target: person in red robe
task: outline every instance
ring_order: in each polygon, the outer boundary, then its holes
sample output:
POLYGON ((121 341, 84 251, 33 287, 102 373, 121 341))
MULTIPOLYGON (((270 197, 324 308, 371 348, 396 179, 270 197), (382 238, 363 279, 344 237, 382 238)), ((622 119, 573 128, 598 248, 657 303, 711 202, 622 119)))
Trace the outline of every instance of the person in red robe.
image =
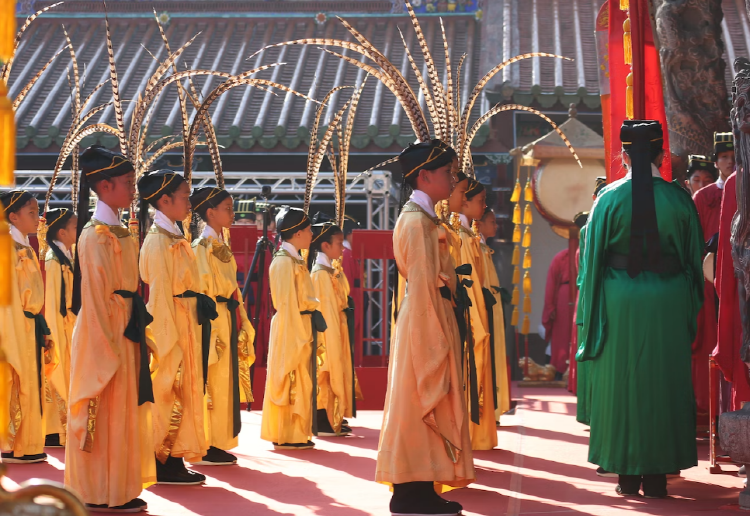
POLYGON ((732 174, 726 181, 722 200, 719 227, 719 237, 717 254, 715 286, 719 298, 718 333, 717 345, 712 354, 726 381, 731 383, 731 392, 728 410, 739 410, 744 402, 750 401, 750 384, 747 367, 740 358, 740 352, 742 332, 739 305, 737 277, 735 277, 733 260, 731 252, 731 225, 733 217, 737 210, 736 187, 736 174, 732 174))
MULTIPOLYGON (((699 313, 696 338, 693 344, 693 384, 698 412, 707 414, 709 410, 709 367, 708 360, 717 344, 717 327, 718 323, 716 291, 712 282, 705 280, 704 285, 704 303, 699 313)), ((714 162, 719 172, 719 180, 699 190, 693 197, 699 216, 705 242, 714 241, 718 238, 722 195, 725 182, 735 169, 733 133, 714 133, 714 162)))
POLYGON ((573 323, 572 308, 570 301, 570 275, 569 250, 566 248, 555 255, 548 270, 542 323, 545 329, 545 338, 550 345, 549 350, 550 362, 555 368, 560 376, 567 370, 571 332, 573 323))
POLYGON ((355 327, 354 332, 355 338, 353 359, 355 362, 355 366, 360 366, 362 361, 363 347, 363 319, 364 303, 362 286, 361 269, 359 261, 354 257, 352 249, 352 231, 360 228, 359 222, 349 216, 345 216, 343 227, 344 237, 344 247, 342 259, 342 266, 350 288, 350 295, 354 302, 354 313, 355 327))

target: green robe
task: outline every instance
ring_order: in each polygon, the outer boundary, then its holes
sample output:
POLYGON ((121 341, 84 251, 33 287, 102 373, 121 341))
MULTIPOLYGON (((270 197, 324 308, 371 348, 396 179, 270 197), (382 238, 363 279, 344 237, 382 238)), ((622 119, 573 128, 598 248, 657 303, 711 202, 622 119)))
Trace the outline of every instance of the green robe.
MULTIPOLYGON (((590 410, 591 386, 590 377, 591 361, 584 361, 577 364, 576 382, 577 406, 577 410, 576 417, 577 421, 586 425, 590 425, 590 410)), ((580 230, 579 243, 579 259, 578 268, 577 285, 580 291, 583 274, 583 258, 584 256, 586 225, 580 230)), ((576 323, 578 327, 578 336, 579 343, 582 333, 582 318, 583 311, 582 307, 583 301, 579 295, 576 316, 576 323)))
POLYGON ((696 435, 696 410, 691 377, 691 344, 695 338, 697 315, 703 301, 703 279, 701 263, 703 244, 701 228, 695 207, 689 195, 676 184, 653 178, 655 204, 663 259, 681 263, 682 273, 670 275, 645 271, 631 280, 626 271, 606 267, 607 253, 628 254, 629 250, 632 198, 631 179, 620 180, 607 187, 597 199, 589 219, 585 238, 581 286, 582 325, 577 361, 591 360, 590 376, 591 388, 589 461, 611 472, 629 475, 662 474, 697 466, 696 435))

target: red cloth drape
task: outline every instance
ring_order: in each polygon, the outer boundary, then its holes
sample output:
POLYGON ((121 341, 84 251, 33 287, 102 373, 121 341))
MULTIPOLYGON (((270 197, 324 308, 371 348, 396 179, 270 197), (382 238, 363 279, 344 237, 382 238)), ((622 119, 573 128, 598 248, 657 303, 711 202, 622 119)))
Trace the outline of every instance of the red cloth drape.
POLYGON ((569 250, 565 249, 555 255, 548 270, 542 323, 545 328, 545 338, 551 345, 551 363, 559 373, 564 373, 567 369, 567 362, 569 355, 571 331, 573 324, 572 308, 570 304, 570 281, 569 250))
POLYGON ((742 331, 739 307, 738 288, 737 280, 735 276, 730 243, 732 219, 737 210, 736 189, 736 177, 733 173, 726 182, 723 193, 719 225, 719 240, 717 256, 715 286, 719 298, 718 331, 717 344, 712 354, 727 381, 732 383, 731 410, 739 410, 744 402, 750 401, 750 385, 747 368, 740 358, 740 352, 742 331))
MULTIPOLYGON (((635 118, 658 120, 664 129, 664 141, 665 157, 661 169, 662 178, 670 182, 672 177, 671 160, 659 57, 654 42, 647 0, 630 0, 631 29, 633 34, 633 61, 642 63, 642 74, 634 73, 634 80, 642 84, 641 90, 644 94, 635 96, 636 105, 634 110, 635 118)), ((621 152, 620 128, 626 117, 626 78, 632 68, 624 63, 623 42, 623 24, 628 15, 619 9, 619 0, 609 0, 609 31, 610 113, 609 119, 604 118, 604 124, 609 126, 610 135, 609 148, 609 156, 610 162, 607 168, 607 177, 609 182, 619 179, 626 174, 620 158, 621 152)), ((638 85, 633 86, 638 92, 638 85)))

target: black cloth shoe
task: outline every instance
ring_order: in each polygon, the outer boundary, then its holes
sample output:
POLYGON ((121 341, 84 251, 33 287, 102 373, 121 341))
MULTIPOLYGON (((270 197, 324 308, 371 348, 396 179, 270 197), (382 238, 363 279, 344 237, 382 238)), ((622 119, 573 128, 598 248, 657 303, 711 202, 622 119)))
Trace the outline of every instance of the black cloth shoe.
POLYGON ((13 452, 4 452, 0 455, 3 463, 16 464, 27 464, 43 462, 47 460, 47 454, 45 453, 29 455, 25 455, 21 457, 14 457, 13 452))
POLYGON ((659 475, 643 475, 643 493, 645 498, 664 498, 668 496, 667 487, 667 478, 665 474, 661 474, 659 475))
POLYGON ((45 447, 64 447, 61 443, 60 436, 59 434, 50 434, 45 437, 45 447))
POLYGON ((435 493, 433 482, 409 482, 411 483, 395 484, 392 498, 390 502, 390 509, 392 516, 421 516, 425 515, 434 516, 457 516, 461 514, 462 509, 461 505, 456 502, 450 502, 441 498, 435 493))
POLYGON ((323 437, 330 437, 343 436, 347 435, 351 433, 351 429, 347 427, 348 431, 343 424, 340 432, 337 434, 331 425, 327 415, 327 411, 324 409, 319 409, 317 413, 318 431, 318 436, 323 437))
POLYGON ((642 478, 640 475, 619 475, 618 485, 616 487, 616 492, 621 495, 628 496, 640 495, 640 489, 642 478))
POLYGON ((617 478, 619 474, 609 472, 607 471, 603 468, 602 467, 598 467, 596 471, 596 474, 601 477, 608 478, 617 478))
POLYGON ((205 456, 199 461, 191 463, 194 465, 214 466, 229 465, 233 465, 237 463, 237 457, 221 449, 211 446, 205 456))
POLYGON ((305 443, 282 443, 284 444, 273 443, 274 449, 279 450, 302 450, 313 449, 316 444, 309 440, 305 443))
POLYGON ((141 512, 147 510, 147 503, 141 499, 136 498, 125 504, 114 507, 110 507, 106 505, 85 504, 87 508, 90 512, 123 513, 132 513, 141 512))
POLYGON ((199 485, 205 482, 206 477, 201 474, 187 470, 185 466, 182 458, 177 458, 169 456, 163 465, 157 458, 156 462, 157 484, 168 485, 199 485))

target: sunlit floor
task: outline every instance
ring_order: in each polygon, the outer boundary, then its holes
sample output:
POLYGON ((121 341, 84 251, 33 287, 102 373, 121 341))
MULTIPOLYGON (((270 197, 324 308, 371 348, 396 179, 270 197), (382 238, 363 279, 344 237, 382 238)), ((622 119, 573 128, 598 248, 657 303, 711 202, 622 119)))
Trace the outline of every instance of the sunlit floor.
MULTIPOLYGON (((699 442, 700 465, 669 481, 670 498, 665 500, 625 499, 613 492, 617 480, 596 477, 594 466, 586 462, 588 437, 586 427, 575 422, 575 398, 561 389, 515 389, 514 397, 520 400, 515 415, 502 417, 498 449, 474 453, 478 481, 469 488, 449 492, 446 497, 463 503, 465 515, 506 515, 582 514, 610 516, 642 514, 649 515, 688 515, 724 514, 728 511, 739 511, 737 497, 743 481, 736 476, 736 467, 725 466, 726 474, 710 475, 707 469, 707 445, 699 442)), ((244 413, 240 445, 233 453, 240 457, 238 466, 195 468, 209 477, 205 485, 191 487, 153 486, 141 496, 149 504, 149 514, 166 516, 305 515, 345 516, 388 515, 389 489, 373 482, 379 430, 382 412, 361 410, 359 417, 350 421, 355 433, 347 438, 319 438, 316 450, 295 452, 275 452, 270 443, 259 440, 260 412, 244 413)), ((12 488, 30 478, 39 477, 63 482, 64 449, 48 449, 49 463, 8 466, 8 476, 3 483, 12 488)))

